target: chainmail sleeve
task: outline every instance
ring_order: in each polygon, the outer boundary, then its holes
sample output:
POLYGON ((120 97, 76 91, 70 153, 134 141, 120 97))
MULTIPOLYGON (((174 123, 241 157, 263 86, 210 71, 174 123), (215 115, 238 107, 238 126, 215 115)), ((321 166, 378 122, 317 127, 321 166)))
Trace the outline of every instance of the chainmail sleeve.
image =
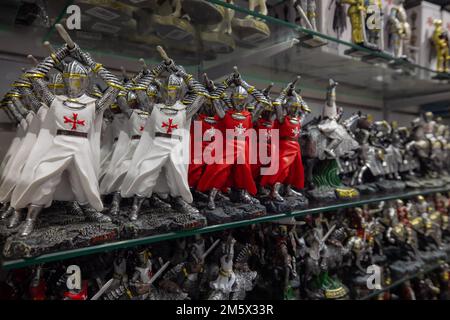
POLYGON ((16 121, 19 123, 24 119, 24 117, 17 109, 13 101, 13 100, 17 100, 17 98, 10 98, 12 99, 7 102, 7 107, 10 112, 16 121))
POLYGON ((30 80, 33 86, 33 90, 37 95, 46 105, 50 106, 52 103, 55 97, 54 95, 47 86, 46 81, 45 83, 44 78, 52 68, 56 65, 61 65, 63 59, 69 54, 69 50, 67 46, 63 46, 46 58, 41 62, 34 68, 27 71, 24 75, 24 77, 30 80))
POLYGON ((285 88, 275 100, 272 104, 274 106, 278 121, 281 123, 283 123, 285 118, 283 110, 283 101, 285 100, 287 92, 285 88))
POLYGON ((18 79, 13 85, 13 87, 17 88, 20 94, 27 97, 30 104, 31 109, 35 112, 39 110, 42 105, 40 101, 32 90, 32 88, 31 84, 28 80, 22 79, 18 79))
POLYGON ((269 105, 270 107, 270 103, 263 93, 243 80, 241 80, 241 84, 245 89, 257 102, 262 104, 265 105, 269 105))

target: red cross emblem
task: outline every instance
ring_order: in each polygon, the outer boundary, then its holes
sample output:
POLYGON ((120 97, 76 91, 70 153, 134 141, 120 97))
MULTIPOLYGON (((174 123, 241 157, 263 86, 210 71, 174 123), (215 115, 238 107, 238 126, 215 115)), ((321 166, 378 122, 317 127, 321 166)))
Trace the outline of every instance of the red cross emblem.
POLYGON ((392 5, 393 0, 388 0, 388 5, 392 5))
POLYGON ((167 123, 163 122, 162 124, 162 128, 168 127, 167 128, 167 129, 166 133, 170 134, 170 132, 171 134, 173 129, 178 129, 178 124, 173 124, 173 120, 174 119, 170 118, 168 120, 169 123, 167 123))
POLYGON ((434 21, 432 17, 428 17, 427 22, 427 23, 429 26, 433 26, 433 21, 434 21))
POLYGON ((144 126, 141 125, 139 129, 139 131, 143 131, 144 130, 144 126))
POLYGON ((450 31, 450 22, 448 22, 446 26, 449 31, 450 31))
POLYGON ((85 126, 85 120, 78 120, 78 115, 77 113, 73 113, 72 115, 72 119, 67 117, 68 116, 64 116, 64 123, 71 123, 72 125, 71 130, 75 130, 77 129, 77 125, 85 126))

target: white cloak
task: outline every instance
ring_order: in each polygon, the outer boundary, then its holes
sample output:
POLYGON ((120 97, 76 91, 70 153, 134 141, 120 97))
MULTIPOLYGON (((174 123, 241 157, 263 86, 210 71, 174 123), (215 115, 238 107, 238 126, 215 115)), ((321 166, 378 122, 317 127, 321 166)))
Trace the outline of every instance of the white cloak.
POLYGON ((187 119, 186 114, 186 106, 179 101, 169 108, 178 110, 167 115, 164 104, 156 104, 153 108, 152 112, 148 120, 138 146, 135 152, 128 172, 122 184, 121 191, 122 197, 132 197, 136 195, 150 197, 153 192, 162 193, 169 192, 171 196, 180 196, 186 201, 190 203, 193 199, 188 184, 188 170, 190 146, 190 129, 191 119, 187 119), (170 134, 174 135, 172 138, 156 136, 155 133, 164 134, 170 134), (181 139, 175 138, 176 135, 181 139))
POLYGON ((15 155, 11 158, 10 165, 5 169, 5 173, 0 182, 0 202, 6 202, 10 201, 19 176, 28 158, 29 154, 35 143, 42 124, 49 108, 46 105, 42 104, 36 114, 32 118, 25 136, 22 140, 20 146, 15 155))
POLYGON ((107 194, 120 191, 122 183, 127 173, 135 151, 139 143, 140 138, 150 113, 138 109, 134 109, 129 119, 127 122, 126 129, 121 131, 113 154, 107 171, 105 176, 100 183, 100 192, 103 194, 107 194))
POLYGON ((12 196, 11 206, 17 209, 24 208, 31 204, 50 206, 53 200, 70 201, 76 200, 83 204, 88 203, 94 208, 99 211, 103 209, 98 186, 98 178, 100 163, 100 137, 103 112, 96 112, 95 105, 96 99, 84 95, 76 99, 85 106, 84 107, 68 101, 66 96, 56 96, 48 111, 35 144, 27 160, 12 196), (57 130, 73 131, 87 134, 87 138, 68 135, 57 135, 57 130), (73 122, 77 117, 77 125, 73 122))

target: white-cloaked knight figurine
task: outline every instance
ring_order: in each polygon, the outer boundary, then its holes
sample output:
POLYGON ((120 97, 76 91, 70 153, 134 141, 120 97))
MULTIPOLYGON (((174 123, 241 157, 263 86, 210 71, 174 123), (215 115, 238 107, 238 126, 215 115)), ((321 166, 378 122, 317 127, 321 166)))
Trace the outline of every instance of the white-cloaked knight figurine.
MULTIPOLYGON (((197 209, 190 205, 193 200, 188 183, 188 171, 190 143, 190 125, 192 116, 199 110, 208 91, 190 75, 185 72, 166 56, 165 52, 159 47, 160 52, 164 59, 163 64, 158 68, 165 68, 170 74, 165 85, 166 89, 163 93, 163 101, 150 108, 150 114, 131 162, 130 169, 125 177, 121 189, 121 197, 134 197, 134 201, 130 215, 131 220, 137 220, 143 201, 155 192, 170 194, 172 198, 172 207, 176 210, 180 210, 184 215, 197 221, 201 225, 206 222, 199 214, 197 209), (196 92, 190 105, 186 105, 181 102, 183 91, 183 80, 196 92)), ((149 73, 138 82, 138 86, 146 88, 154 81, 155 73, 149 73)), ((136 92, 138 99, 149 100, 144 96, 145 92, 139 90, 136 92)))
POLYGON ((39 214, 44 207, 49 207, 53 200, 78 201, 87 217, 98 222, 110 222, 109 218, 99 212, 104 208, 99 194, 98 177, 100 162, 100 134, 103 110, 112 103, 122 87, 118 79, 100 64, 94 62, 90 56, 73 43, 60 25, 57 29, 65 36, 66 44, 25 74, 30 79, 34 90, 49 108, 35 144, 29 155, 16 188, 11 204, 15 209, 28 208, 26 219, 19 232, 23 236, 27 236, 33 231, 39 214), (65 95, 56 96, 47 86, 43 79, 48 72, 68 55, 72 55, 75 59, 64 65, 63 79, 65 88, 65 95), (86 91, 89 87, 89 70, 81 63, 84 63, 102 78, 109 87, 100 100, 88 96, 86 91))

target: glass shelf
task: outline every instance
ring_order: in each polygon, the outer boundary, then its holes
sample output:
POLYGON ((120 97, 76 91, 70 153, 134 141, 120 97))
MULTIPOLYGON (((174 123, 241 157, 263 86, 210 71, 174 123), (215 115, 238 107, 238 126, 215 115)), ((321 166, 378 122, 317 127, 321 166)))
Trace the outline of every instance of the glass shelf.
POLYGON ((415 190, 407 192, 365 196, 361 196, 359 199, 351 201, 336 201, 327 204, 311 203, 309 208, 293 212, 289 214, 281 214, 269 215, 248 220, 237 221, 223 224, 213 225, 198 229, 178 232, 173 232, 157 235, 108 243, 82 248, 58 252, 47 254, 33 258, 4 261, 2 263, 2 268, 7 269, 14 269, 48 262, 61 260, 119 249, 134 247, 169 240, 224 230, 247 226, 253 224, 275 221, 281 219, 289 217, 302 217, 308 215, 313 215, 322 212, 336 211, 342 209, 360 206, 366 204, 375 203, 383 201, 394 200, 400 198, 404 199, 414 197, 418 195, 425 195, 440 192, 442 193, 450 191, 450 186, 443 188, 438 188, 415 190))
POLYGON ((373 292, 366 296, 359 299, 357 300, 369 300, 376 297, 381 294, 397 287, 409 280, 415 279, 421 275, 424 275, 434 271, 439 268, 442 267, 443 261, 442 263, 438 263, 429 265, 422 268, 417 272, 413 274, 409 275, 406 276, 394 282, 390 285, 385 287, 380 290, 377 290, 373 292))
MULTIPOLYGON (((149 65, 161 60, 155 49, 156 45, 163 45, 170 56, 183 65, 191 72, 200 75, 205 72, 214 80, 232 72, 232 67, 236 65, 243 74, 270 82, 285 83, 299 73, 307 83, 315 83, 315 87, 325 89, 328 78, 332 77, 343 85, 353 90, 374 94, 382 100, 445 92, 450 89, 448 81, 431 79, 438 74, 429 68, 394 58, 388 53, 368 49, 340 39, 304 28, 299 25, 246 9, 247 3, 239 0, 234 2, 239 5, 230 4, 221 0, 208 0, 202 1, 223 15, 226 9, 233 10, 232 35, 226 34, 224 30, 211 32, 212 27, 197 23, 194 18, 189 22, 183 19, 173 19, 169 17, 171 8, 160 9, 154 0, 144 1, 147 7, 137 7, 132 5, 132 1, 123 0, 119 1, 73 0, 67 4, 78 4, 82 10, 81 22, 82 30, 68 31, 72 38, 83 48, 95 53, 100 61, 103 55, 131 59, 145 58, 149 65), (322 47, 314 48, 305 48, 299 40, 306 35, 313 36, 328 43, 322 47), (369 63, 344 54, 347 49, 352 49, 368 54, 380 63, 369 63), (263 32, 257 34, 249 32, 242 25, 251 22, 257 24, 263 32), (389 67, 388 61, 400 67, 396 69, 389 67)), ((56 45, 63 43, 53 27, 44 38, 56 45)), ((65 8, 59 16, 58 22, 66 23, 65 8)), ((198 0, 189 0, 184 2, 186 7, 192 2, 202 2, 198 0)))

